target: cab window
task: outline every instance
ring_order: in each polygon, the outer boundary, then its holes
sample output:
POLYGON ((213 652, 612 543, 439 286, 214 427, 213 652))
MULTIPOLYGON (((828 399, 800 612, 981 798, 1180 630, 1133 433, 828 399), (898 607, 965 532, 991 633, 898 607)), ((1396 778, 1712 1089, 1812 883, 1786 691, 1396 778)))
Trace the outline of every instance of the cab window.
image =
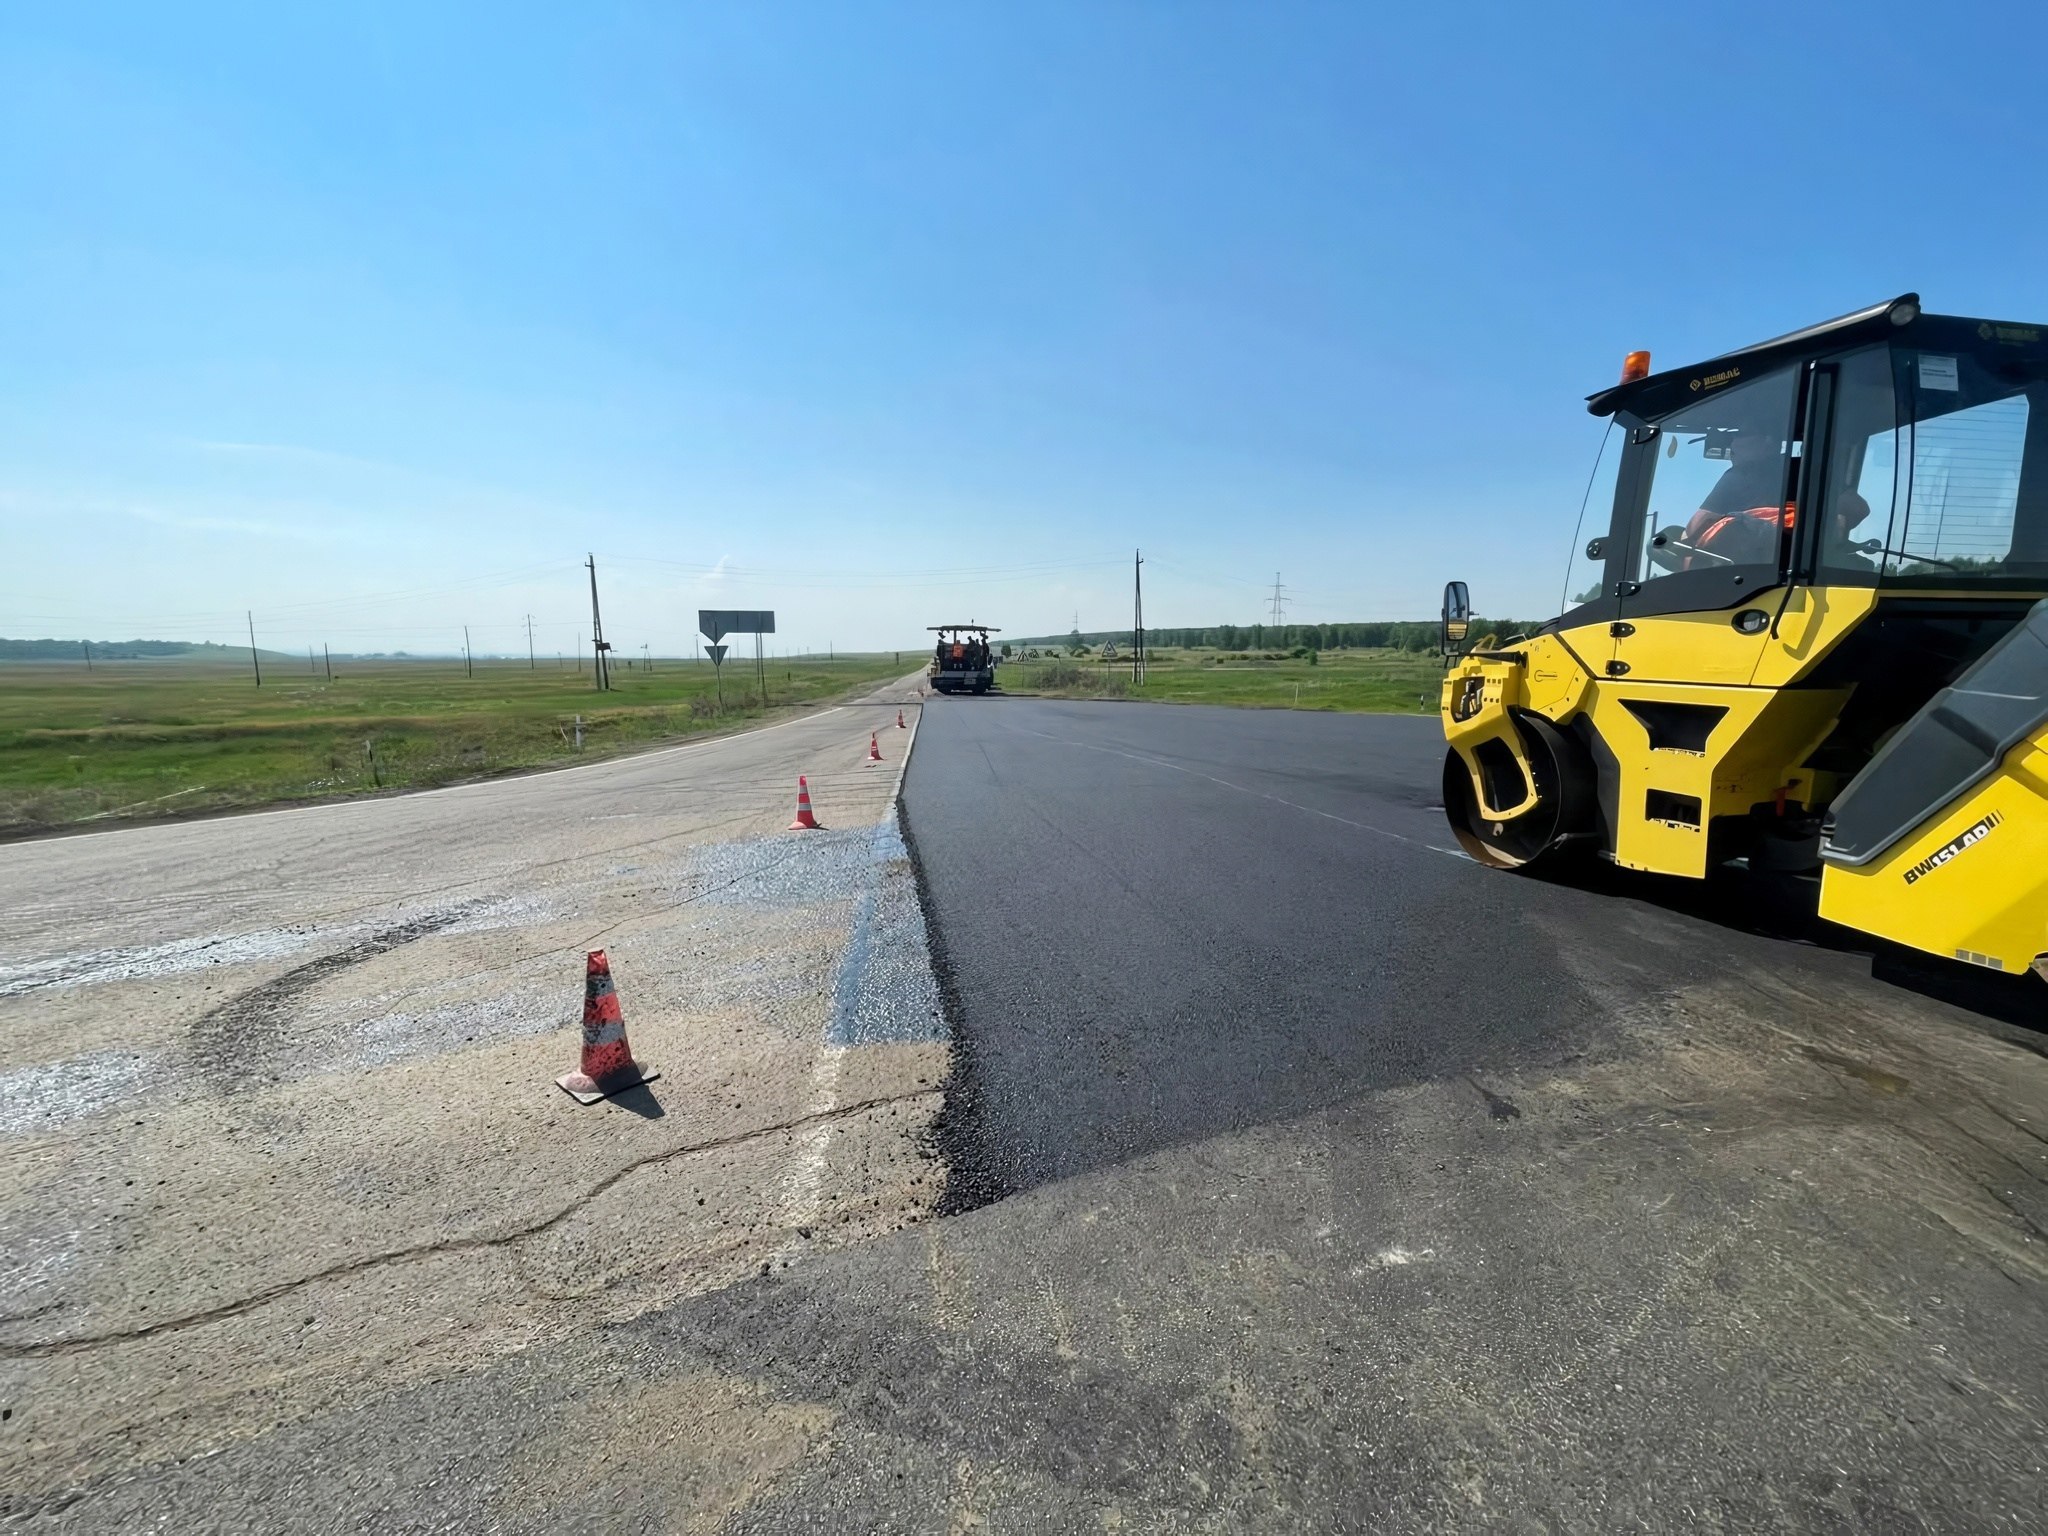
POLYGON ((2011 555, 2030 402, 2024 394, 2016 394, 1963 405, 1943 414, 1929 414, 1909 427, 1912 473, 1899 544, 1887 557, 1889 570, 1895 574, 1916 567, 1956 572, 2000 567, 2011 555))
POLYGON ((1902 458, 1890 348, 1878 346, 1844 356, 1835 367, 1833 433, 1822 497, 1818 558, 1822 581, 1866 585, 1873 584, 1894 523, 1895 490, 1909 458, 1902 458))
POLYGON ((1626 579, 1643 589, 1629 606, 1657 605, 1652 585, 1687 575, 1710 576, 1778 568, 1793 458, 1798 369, 1786 368, 1720 392, 1659 420, 1638 480, 1636 518, 1626 579))
POLYGON ((1607 572, 1608 533, 1615 513, 1625 434, 1616 422, 1607 422, 1592 472, 1587 481, 1571 557, 1568 561, 1559 609, 1561 614, 1610 599, 1613 595, 1607 572))
POLYGON ((1974 355, 1967 340, 1951 351, 1874 348, 1842 359, 1819 565, 1827 580, 1939 586, 2040 579, 2048 546, 2048 498, 2031 492, 2025 477, 2048 467, 2030 442, 2048 443, 2035 422, 2048 397, 2039 360, 1974 355))

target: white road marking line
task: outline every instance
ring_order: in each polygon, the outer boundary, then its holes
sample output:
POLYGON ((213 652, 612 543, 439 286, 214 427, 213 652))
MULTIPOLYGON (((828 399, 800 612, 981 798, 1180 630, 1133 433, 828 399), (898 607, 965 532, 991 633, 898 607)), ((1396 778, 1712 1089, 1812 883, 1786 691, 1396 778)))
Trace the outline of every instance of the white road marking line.
MULTIPOLYGON (((781 1184, 784 1212, 781 1225, 788 1234, 814 1226, 821 1214, 823 1179, 835 1126, 823 1119, 803 1135, 796 1157, 781 1184)), ((837 1091, 844 1052, 857 1047, 834 1045, 821 1036, 813 1074, 811 1116, 825 1116, 837 1106, 837 1091)), ((921 719, 921 707, 906 742, 884 817, 895 811, 921 719)), ((804 1239, 787 1240, 776 1258, 785 1263, 804 1239)), ((879 867, 870 870, 870 877, 879 879, 879 867)))
MULTIPOLYGON (((815 1225, 822 1210, 822 1183, 833 1131, 830 1123, 816 1123, 802 1137, 796 1157, 782 1179, 783 1215, 780 1225, 789 1234, 815 1225)), ((819 1055, 814 1065, 810 1115, 823 1115, 835 1107, 843 1054, 846 1049, 821 1041, 819 1055)), ((794 1248, 787 1240, 777 1258, 786 1259, 794 1248)))

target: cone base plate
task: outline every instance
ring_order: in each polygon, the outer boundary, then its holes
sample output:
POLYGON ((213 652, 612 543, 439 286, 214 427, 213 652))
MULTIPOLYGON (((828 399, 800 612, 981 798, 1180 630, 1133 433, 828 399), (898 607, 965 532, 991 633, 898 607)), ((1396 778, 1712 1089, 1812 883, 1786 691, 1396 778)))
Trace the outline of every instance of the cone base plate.
POLYGON ((580 1072, 569 1073, 555 1079, 555 1084, 581 1104, 590 1105, 627 1090, 659 1079, 662 1074, 659 1068, 645 1063, 636 1063, 632 1069, 600 1082, 580 1072))
POLYGON ((808 823, 800 821, 792 823, 787 830, 791 831, 806 830, 825 830, 822 824, 814 821, 808 823))

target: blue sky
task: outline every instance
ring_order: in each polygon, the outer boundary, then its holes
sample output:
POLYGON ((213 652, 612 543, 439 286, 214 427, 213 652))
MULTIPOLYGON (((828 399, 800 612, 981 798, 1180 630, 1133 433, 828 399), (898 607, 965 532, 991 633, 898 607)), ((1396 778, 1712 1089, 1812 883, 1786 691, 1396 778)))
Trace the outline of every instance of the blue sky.
POLYGON ((1122 4, 932 5, 206 5, 8 7, 0 34, 0 634, 237 638, 244 609, 276 647, 453 649, 466 622, 483 650, 572 647, 588 622, 583 554, 596 550, 615 642, 686 651, 699 605, 776 607, 787 646, 914 647, 925 624, 967 617, 1026 632, 1127 623, 1130 548, 1146 548, 1147 617, 1160 624, 1254 621, 1277 569, 1299 620, 1428 616, 1444 578, 1467 578, 1483 611, 1550 614, 1600 429, 1581 404, 1639 346, 1670 366, 1916 288, 1934 311, 2048 320, 2048 117, 2032 65, 2048 41, 2043 11, 2026 5, 1613 7, 1122 4))

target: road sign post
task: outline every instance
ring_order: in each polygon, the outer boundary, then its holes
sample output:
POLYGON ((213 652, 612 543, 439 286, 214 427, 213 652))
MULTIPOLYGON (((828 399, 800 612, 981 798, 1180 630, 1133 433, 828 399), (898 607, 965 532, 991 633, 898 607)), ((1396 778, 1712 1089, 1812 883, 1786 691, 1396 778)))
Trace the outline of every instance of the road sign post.
POLYGON ((717 690, 718 707, 722 712, 722 662, 729 648, 726 644, 706 644, 705 649, 714 666, 715 685, 717 690))
MULTIPOLYGON (((761 635, 776 632, 775 613, 770 610, 699 610, 699 631, 712 643, 706 650, 712 653, 715 667, 719 664, 728 647, 718 644, 729 634, 752 633, 755 637, 757 676, 764 710, 767 704, 764 661, 761 640, 761 635)), ((719 699, 722 707, 722 685, 719 699)))

